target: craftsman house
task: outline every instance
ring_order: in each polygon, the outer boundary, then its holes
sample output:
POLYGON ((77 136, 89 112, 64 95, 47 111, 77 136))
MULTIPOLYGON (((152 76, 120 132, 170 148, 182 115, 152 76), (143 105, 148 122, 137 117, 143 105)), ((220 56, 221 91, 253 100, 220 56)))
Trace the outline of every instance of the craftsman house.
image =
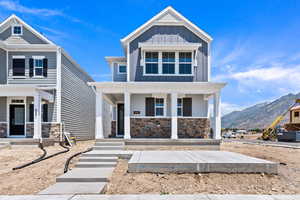
POLYGON ((125 53, 125 57, 105 57, 112 71, 112 82, 91 82, 90 85, 96 87, 96 138, 121 137, 126 139, 135 138, 208 138, 221 139, 220 91, 226 84, 211 82, 211 64, 210 47, 212 39, 209 35, 176 11, 172 7, 168 7, 147 22, 125 37, 121 41, 125 53), (111 118, 104 110, 103 101, 109 102, 113 106, 111 118), (214 108, 212 120, 210 120, 209 105, 209 99, 213 99, 214 108), (211 123, 213 132, 209 127, 211 123))
POLYGON ((94 138, 95 126, 95 94, 92 88, 86 83, 94 80, 75 63, 75 62, 63 49, 52 42, 14 14, 0 24, 0 138, 10 137, 19 138, 48 138, 55 137, 59 132, 62 124, 64 124, 65 130, 82 139, 94 138))

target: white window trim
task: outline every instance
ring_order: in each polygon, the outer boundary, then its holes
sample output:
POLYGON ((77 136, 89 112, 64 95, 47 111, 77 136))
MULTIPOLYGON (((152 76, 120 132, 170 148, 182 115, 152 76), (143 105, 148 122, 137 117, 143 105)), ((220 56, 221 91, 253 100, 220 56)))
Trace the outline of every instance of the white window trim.
POLYGON ((166 98, 164 97, 165 98, 156 97, 158 98, 154 97, 154 116, 157 117, 166 117, 166 98), (156 106, 156 99, 163 99, 163 106, 156 106), (156 115, 156 108, 163 108, 163 115, 156 115))
POLYGON ((127 67, 127 63, 118 63, 117 65, 118 69, 118 71, 117 69, 118 74, 127 74, 128 68, 127 67), (126 66, 126 72, 120 72, 120 66, 126 66))
MULTIPOLYGON (((143 51, 142 55, 141 62, 143 66, 143 76, 194 76, 194 66, 195 60, 194 55, 194 51, 184 51, 186 50, 178 51, 170 51, 164 50, 166 51, 143 51), (162 52, 175 52, 175 73, 173 74, 163 74, 162 71, 162 63, 163 65, 162 58, 162 52), (158 73, 156 74, 150 74, 146 73, 146 57, 146 52, 158 52, 159 56, 158 61, 158 73), (191 74, 179 74, 179 63, 180 65, 179 58, 179 53, 181 52, 191 52, 192 54, 192 61, 186 63, 191 63, 191 74)), ((157 63, 155 62, 147 62, 148 63, 157 63)))
POLYGON ((12 25, 11 27, 11 31, 13 36, 19 36, 23 35, 23 26, 21 25, 19 25, 15 24, 17 25, 12 25), (21 33, 19 34, 15 34, 14 31, 14 27, 21 27, 21 33))
MULTIPOLYGON (((192 59, 191 62, 180 62, 179 53, 178 54, 178 75, 180 73, 179 70, 179 65, 182 64, 191 64, 191 74, 195 73, 192 71, 194 71, 193 68, 194 59, 193 58, 194 54, 193 56, 193 51, 191 57, 192 55, 192 59)), ((180 74, 183 75, 191 75, 189 74, 180 74)), ((181 51, 180 53, 185 53, 186 51, 185 52, 181 51)))
POLYGON ((42 73, 43 75, 44 66, 40 67, 36 67, 35 65, 35 61, 38 60, 42 60, 42 64, 43 62, 43 58, 44 60, 45 56, 32 56, 33 60, 33 66, 34 76, 32 77, 37 78, 44 78, 44 76, 42 75, 36 75, 36 70, 34 69, 38 68, 42 68, 42 73))
POLYGON ((164 51, 160 52, 161 54, 161 55, 165 52, 171 53, 175 53, 175 55, 174 62, 163 62, 163 57, 161 60, 162 62, 161 67, 162 65, 161 70, 161 74, 166 75, 175 75, 176 73, 176 52, 172 51, 164 51), (174 73, 173 74, 167 73, 165 73, 167 74, 163 73, 163 64, 174 64, 174 73))

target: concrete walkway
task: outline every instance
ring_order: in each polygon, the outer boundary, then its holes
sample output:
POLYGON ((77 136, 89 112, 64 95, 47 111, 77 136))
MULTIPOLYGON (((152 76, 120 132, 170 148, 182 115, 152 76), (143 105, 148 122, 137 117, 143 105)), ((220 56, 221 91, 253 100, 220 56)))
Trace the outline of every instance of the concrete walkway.
POLYGON ((120 142, 97 142, 94 147, 96 150, 83 154, 82 155, 77 164, 76 162, 75 168, 64 174, 56 178, 57 183, 47 188, 39 193, 45 195, 55 195, 62 194, 60 195, 72 194, 70 195, 79 194, 99 194, 103 192, 105 188, 106 184, 109 180, 117 163, 118 156, 122 151, 124 143, 120 142))
POLYGON ((153 195, 144 194, 140 195, 34 195, 12 196, 0 196, 0 200, 300 200, 300 195, 200 195, 202 194, 196 195, 153 195))

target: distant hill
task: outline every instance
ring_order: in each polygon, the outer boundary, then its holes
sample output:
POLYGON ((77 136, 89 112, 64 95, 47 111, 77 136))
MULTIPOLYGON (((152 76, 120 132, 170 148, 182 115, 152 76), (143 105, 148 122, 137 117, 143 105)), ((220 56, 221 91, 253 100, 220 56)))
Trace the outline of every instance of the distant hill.
MULTIPOLYGON (((235 111, 228 114, 222 117, 222 128, 236 128, 245 129, 260 128, 264 128, 268 126, 277 116, 281 114, 289 108, 295 101, 295 99, 300 98, 300 93, 296 94, 289 94, 281 97, 271 102, 266 102, 254 105, 245 109, 241 111, 235 111)), ((283 123, 287 122, 289 119, 288 113, 283 123)))

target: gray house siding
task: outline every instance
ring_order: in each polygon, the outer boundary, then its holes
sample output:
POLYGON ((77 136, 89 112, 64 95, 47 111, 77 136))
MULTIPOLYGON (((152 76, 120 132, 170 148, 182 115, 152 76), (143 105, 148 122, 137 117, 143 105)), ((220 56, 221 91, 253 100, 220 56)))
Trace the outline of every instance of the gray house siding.
POLYGON ((93 89, 87 85, 87 81, 94 81, 88 76, 82 72, 71 62, 64 56, 62 54, 62 89, 61 100, 62 104, 61 111, 61 115, 62 121, 65 125, 66 131, 72 134, 81 139, 90 139, 94 138, 95 130, 95 95, 93 89))
POLYGON ((7 68, 6 55, 6 51, 2 49, 0 49, 0 84, 6 84, 7 80, 7 68))
POLYGON ((116 82, 126 82, 127 80, 127 73, 125 74, 119 74, 118 71, 118 63, 114 63, 113 66, 113 81, 116 82))
POLYGON ((5 97, 0 97, 0 122, 7 122, 7 98, 5 97))
MULTIPOLYGON (((41 39, 34 34, 26 28, 23 25, 23 35, 17 36, 13 36, 14 37, 20 37, 30 44, 47 44, 47 42, 41 39)), ((0 38, 1 40, 5 40, 12 36, 12 31, 12 30, 11 26, 6 29, 6 30, 1 33, 0 34, 0 38)))
POLYGON ((56 59, 56 52, 9 52, 9 59, 8 64, 9 62, 9 67, 8 84, 56 84, 56 78, 57 80, 56 71, 57 66, 56 59), (44 57, 48 59, 48 73, 47 77, 41 78, 29 77, 29 59, 33 57, 31 56, 46 56, 44 57), (13 78, 12 75, 12 57, 19 55, 25 56, 25 78, 13 78))
POLYGON ((207 72, 207 43, 192 32, 183 26, 154 26, 149 29, 143 33, 137 38, 130 43, 130 81, 151 81, 180 82, 203 81, 208 81, 207 72), (146 42, 156 44, 161 44, 165 43, 169 44, 192 43, 201 43, 202 45, 198 50, 197 57, 198 65, 194 67, 195 72, 194 76, 146 76, 143 75, 143 67, 140 63, 141 57, 141 51, 138 47, 139 42, 146 42))

